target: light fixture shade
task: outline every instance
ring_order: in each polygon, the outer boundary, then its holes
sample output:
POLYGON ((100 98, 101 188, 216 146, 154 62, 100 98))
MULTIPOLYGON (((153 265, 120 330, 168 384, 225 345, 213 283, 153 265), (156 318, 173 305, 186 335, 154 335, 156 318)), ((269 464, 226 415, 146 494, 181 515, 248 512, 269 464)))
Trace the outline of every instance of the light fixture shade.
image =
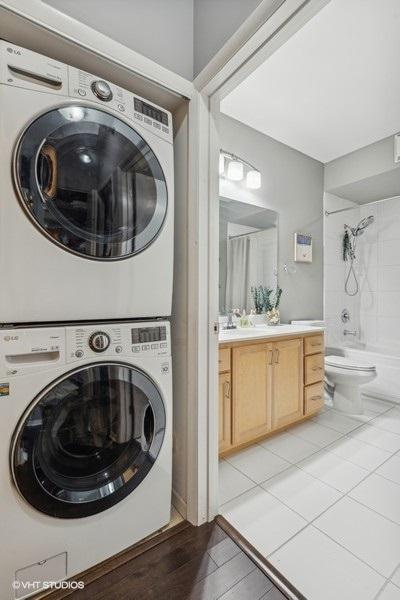
POLYGON ((231 160, 228 165, 227 172, 227 177, 230 179, 234 181, 239 181, 243 179, 244 174, 244 170, 243 163, 237 160, 231 160))
POLYGON ((246 181, 246 186, 250 189, 259 189, 261 186, 261 174, 259 171, 255 170, 249 170, 247 174, 246 181))
POLYGON ((225 158, 224 154, 221 153, 219 157, 219 175, 223 175, 225 171, 225 158))

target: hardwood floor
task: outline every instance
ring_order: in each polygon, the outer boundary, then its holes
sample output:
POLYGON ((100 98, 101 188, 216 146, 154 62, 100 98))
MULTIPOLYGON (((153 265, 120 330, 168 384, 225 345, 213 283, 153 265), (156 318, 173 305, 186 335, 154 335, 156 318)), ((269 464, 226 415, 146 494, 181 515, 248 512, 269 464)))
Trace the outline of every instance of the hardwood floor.
POLYGON ((272 583, 222 529, 215 522, 198 527, 190 526, 116 568, 111 572, 86 585, 85 589, 71 594, 68 599, 77 600, 217 600, 285 600, 284 596, 274 587, 272 583))

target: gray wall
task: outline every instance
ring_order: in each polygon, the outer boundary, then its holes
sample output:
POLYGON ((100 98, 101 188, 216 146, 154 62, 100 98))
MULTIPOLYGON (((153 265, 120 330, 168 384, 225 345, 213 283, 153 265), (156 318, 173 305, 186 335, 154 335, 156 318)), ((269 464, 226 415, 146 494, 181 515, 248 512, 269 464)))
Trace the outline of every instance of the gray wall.
POLYGON ((190 80, 193 78, 193 0, 43 0, 48 4, 132 49, 190 80))
POLYGON ((194 0, 194 77, 198 74, 208 63, 259 4, 262 0, 194 0))
POLYGON ((225 43, 259 4, 262 0, 42 0, 47 4, 89 26, 190 80, 194 78, 225 43))
MULTIPOLYGON (((400 163, 394 163, 394 146, 393 135, 379 141, 364 147, 328 163, 325 166, 325 190, 340 196, 340 188, 367 179, 400 169, 400 163)), ((342 190, 344 196, 346 191, 342 190)))
POLYGON ((323 312, 323 165, 319 162, 225 115, 220 116, 220 130, 221 146, 224 150, 234 153, 253 164, 261 171, 262 187, 258 190, 247 190, 243 184, 225 181, 221 188, 221 195, 263 206, 278 212, 278 248, 279 282, 283 290, 281 307, 282 319, 285 323, 291 319, 322 318, 323 312), (313 260, 311 264, 293 263, 293 235, 296 231, 313 235, 313 260), (296 269, 296 273, 285 273, 282 268, 285 262, 296 269))

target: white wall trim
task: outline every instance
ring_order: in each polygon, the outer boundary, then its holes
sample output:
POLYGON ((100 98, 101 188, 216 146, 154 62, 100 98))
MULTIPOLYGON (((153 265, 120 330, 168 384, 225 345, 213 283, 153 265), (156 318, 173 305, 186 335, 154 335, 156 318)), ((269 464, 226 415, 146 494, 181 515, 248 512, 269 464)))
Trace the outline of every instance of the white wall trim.
POLYGON ((229 64, 235 57, 240 49, 248 44, 254 44, 256 33, 271 16, 286 0, 262 0, 255 10, 251 13, 239 28, 195 78, 194 83, 196 88, 207 93, 207 85, 212 83, 215 79, 229 64))
POLYGON ((0 0, 0 7, 71 42, 76 45, 100 56, 108 61, 135 73, 140 76, 150 80, 167 89, 177 94, 190 99, 193 92, 193 84, 188 80, 114 40, 48 5, 39 0, 0 0))
POLYGON ((264 0, 259 6, 195 79, 194 84, 197 89, 210 96, 222 87, 225 95, 260 65, 271 54, 280 46, 317 12, 332 0, 264 0), (271 44, 274 37, 278 38, 275 43, 271 44))
POLYGON ((196 91, 189 105, 189 193, 188 204, 189 208, 188 221, 188 314, 189 326, 188 361, 189 365, 188 382, 188 462, 187 501, 188 507, 187 518, 191 523, 200 524, 208 520, 208 466, 207 462, 208 446, 208 327, 209 319, 207 302, 204 302, 204 290, 208 289, 208 168, 208 126, 209 114, 208 99, 196 91))

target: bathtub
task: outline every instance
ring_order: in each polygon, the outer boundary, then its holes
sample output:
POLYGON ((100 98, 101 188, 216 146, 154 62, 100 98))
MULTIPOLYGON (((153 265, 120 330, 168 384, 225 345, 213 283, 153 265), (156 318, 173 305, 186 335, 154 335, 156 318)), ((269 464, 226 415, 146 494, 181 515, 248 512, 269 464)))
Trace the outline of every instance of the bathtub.
POLYGON ((326 349, 326 353, 342 356, 346 356, 356 361, 375 364, 377 372, 377 378, 371 383, 363 386, 362 391, 365 396, 370 396, 384 400, 394 402, 400 404, 400 347, 386 348, 375 346, 366 346, 362 344, 352 346, 332 347, 326 349))

